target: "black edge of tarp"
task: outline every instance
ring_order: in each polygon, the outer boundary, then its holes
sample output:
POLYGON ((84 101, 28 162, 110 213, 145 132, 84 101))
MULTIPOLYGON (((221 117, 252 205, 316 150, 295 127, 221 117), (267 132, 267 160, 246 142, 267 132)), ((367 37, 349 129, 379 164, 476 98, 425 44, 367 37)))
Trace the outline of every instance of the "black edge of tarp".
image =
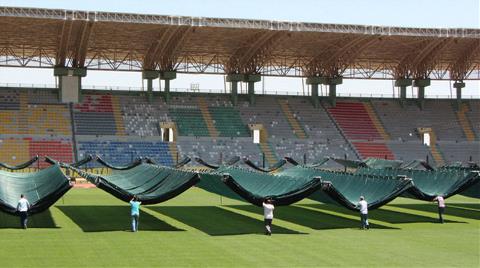
MULTIPOLYGON (((394 199, 399 196, 404 192, 412 188, 413 184, 412 179, 403 177, 398 177, 403 179, 404 183, 398 186, 396 190, 391 193, 384 198, 383 199, 371 202, 367 199, 368 205, 368 209, 375 209, 380 207, 388 203, 394 199)), ((340 191, 335 188, 333 184, 329 181, 322 181, 322 186, 323 191, 327 193, 328 196, 341 205, 350 210, 355 211, 359 211, 359 208, 348 200, 340 191)))
POLYGON ((352 168, 367 167, 367 166, 364 162, 356 160, 351 160, 340 158, 333 158, 333 157, 329 159, 331 159, 341 165, 348 168, 352 168))
MULTIPOLYGON (((28 215, 33 215, 42 212, 46 210, 60 199, 64 194, 70 190, 74 186, 70 182, 69 178, 62 172, 62 173, 66 179, 64 183, 62 184, 49 194, 36 201, 35 203, 31 203, 31 205, 28 211, 28 215)), ((6 203, 0 199, 0 210, 8 214, 13 215, 18 215, 17 208, 10 205, 6 203)))
MULTIPOLYGON (((470 171, 468 175, 466 180, 462 181, 462 183, 458 185, 452 185, 452 187, 449 192, 444 193, 443 197, 445 198, 445 199, 462 192, 474 185, 478 183, 480 180, 480 171, 470 171)), ((434 198, 438 196, 434 195, 429 195, 421 191, 421 190, 414 186, 408 190, 408 194, 409 193, 418 199, 426 201, 433 201, 434 198)))
POLYGON ((212 169, 217 169, 220 167, 217 165, 210 164, 206 162, 202 159, 198 157, 196 157, 194 158, 196 162, 202 165, 212 169))
POLYGON ((93 155, 89 154, 89 155, 82 159, 78 161, 71 164, 70 165, 74 167, 79 167, 84 165, 94 160, 94 159, 93 155))
MULTIPOLYGON (((92 174, 66 164, 61 165, 68 169, 74 170, 88 181, 94 184, 99 188, 110 194, 123 201, 128 202, 132 199, 133 195, 127 191, 110 182, 102 176, 92 174)), ((200 176, 196 172, 191 178, 179 187, 168 192, 156 198, 143 198, 141 194, 137 195, 139 201, 146 205, 150 204, 154 204, 166 201, 177 196, 190 188, 200 181, 200 176)))
POLYGON ((144 162, 148 164, 152 164, 156 165, 157 163, 152 159, 148 157, 146 157, 142 160, 144 160, 144 162))
POLYGON ((307 165, 308 167, 312 167, 314 168, 319 167, 323 165, 329 161, 330 159, 331 158, 327 157, 325 158, 324 158, 321 160, 311 164, 307 165))
POLYGON ((291 164, 295 166, 299 165, 299 162, 298 162, 291 157, 284 157, 285 160, 291 164))
POLYGON ((187 156, 188 157, 184 157, 184 159, 175 165, 175 169, 176 167, 177 169, 182 167, 189 163, 190 161, 191 163, 191 158, 187 156))
MULTIPOLYGON (((190 180, 183 184, 179 187, 168 192, 156 198, 143 198, 141 194, 137 194, 137 199, 145 205, 161 203, 173 198, 177 196, 187 190, 194 185, 199 182, 200 178, 198 174, 194 174, 190 180)), ((109 182, 105 178, 101 177, 97 182, 96 186, 101 189, 109 193, 119 199, 125 202, 129 202, 132 199, 133 195, 114 184, 109 182)))
POLYGON ((45 160, 44 161, 52 165, 58 164, 63 167, 66 165, 73 167, 78 168, 83 165, 94 160, 94 158, 92 155, 88 155, 87 157, 71 164, 61 163, 48 156, 45 156, 45 160))
POLYGON ((244 158, 243 160, 245 164, 258 171, 264 172, 265 173, 269 173, 274 171, 280 168, 286 164, 288 162, 284 159, 283 159, 279 161, 272 166, 267 169, 266 169, 259 167, 247 158, 244 158))
POLYGON ((9 165, 5 163, 0 163, 0 167, 2 167, 11 170, 18 170, 27 168, 33 164, 40 159, 39 158, 38 154, 26 162, 15 166, 9 165))
POLYGON ((292 204, 301 200, 307 197, 316 191, 322 186, 320 177, 315 177, 310 181, 306 183, 300 188, 290 192, 285 193, 279 196, 264 196, 264 197, 252 194, 240 185, 234 178, 227 174, 224 174, 222 180, 229 188, 241 197, 250 203, 257 206, 262 206, 263 201, 267 198, 271 198, 273 200, 273 204, 277 206, 284 206, 292 204))
POLYGON ((233 157, 226 161, 225 164, 227 166, 231 166, 235 164, 240 161, 241 158, 238 156, 233 156, 233 157))
POLYGON ((135 167, 143 163, 141 159, 137 159, 135 160, 131 163, 125 166, 114 166, 103 160, 101 157, 97 156, 96 159, 96 161, 100 163, 102 165, 111 169, 118 170, 127 170, 135 167))

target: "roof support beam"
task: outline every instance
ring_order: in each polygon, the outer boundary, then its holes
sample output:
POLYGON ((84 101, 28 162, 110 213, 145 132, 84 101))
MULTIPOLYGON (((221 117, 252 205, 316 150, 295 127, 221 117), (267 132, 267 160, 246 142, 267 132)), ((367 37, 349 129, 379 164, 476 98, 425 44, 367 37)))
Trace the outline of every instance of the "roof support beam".
POLYGON ((56 66, 65 66, 66 62, 66 57, 68 49, 71 34, 73 26, 73 21, 69 19, 65 19, 63 23, 60 35, 58 39, 57 46, 56 62, 56 66))
POLYGON ((82 22, 81 30, 78 37, 76 42, 77 46, 76 48, 75 46, 75 51, 72 65, 73 67, 82 68, 85 66, 85 61, 87 53, 87 50, 89 39, 94 27, 94 23, 93 20, 88 20, 90 21, 86 21, 82 22))
POLYGON ((476 56, 476 55, 480 54, 480 39, 475 39, 471 41, 471 44, 466 47, 459 56, 457 61, 455 62, 448 68, 450 72, 450 77, 452 80, 456 80, 460 81, 465 79, 470 69, 471 69, 472 61, 476 56))

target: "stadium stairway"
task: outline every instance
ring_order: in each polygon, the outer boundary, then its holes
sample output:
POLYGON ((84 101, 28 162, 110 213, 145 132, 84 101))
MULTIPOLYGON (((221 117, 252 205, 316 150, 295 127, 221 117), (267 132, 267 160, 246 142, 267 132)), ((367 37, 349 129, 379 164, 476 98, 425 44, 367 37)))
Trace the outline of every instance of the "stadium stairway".
POLYGON ((374 157, 391 159, 395 159, 395 156, 385 143, 386 140, 389 140, 389 137, 370 103, 366 104, 362 102, 338 102, 335 107, 330 107, 326 110, 331 114, 334 121, 342 131, 347 139, 351 142, 359 157, 361 158, 374 157))
POLYGON ((393 160, 395 159, 395 157, 391 150, 383 143, 369 142, 352 142, 354 146, 360 155, 363 159, 371 157, 376 158, 386 159, 393 160))
POLYGON ((218 137, 219 133, 215 126, 212 116, 208 108, 208 105, 204 97, 198 97, 198 102, 199 108, 201 112, 207 127, 209 133, 211 137, 218 137))
POLYGON ((175 164, 179 163, 177 162, 182 160, 179 158, 179 154, 178 149, 176 143, 177 142, 169 142, 168 145, 169 151, 172 158, 173 163, 175 164))
POLYGON ((470 121, 467 117, 466 114, 469 110, 469 108, 467 104, 466 103, 462 103, 459 110, 456 113, 458 120, 467 139, 467 141, 471 142, 475 141, 476 137, 471 125, 470 121))
POLYGON ((300 123, 296 117, 294 116, 290 106, 287 100, 282 99, 278 99, 278 101, 283 112, 289 123, 289 124, 294 131, 295 135, 300 139, 306 139, 307 137, 305 130, 302 127, 300 123))
POLYGON ((265 156, 265 159, 268 165, 268 166, 272 166, 277 163, 278 160, 276 155, 273 150, 269 142, 263 142, 265 143, 260 143, 258 144, 261 151, 265 156))
POLYGON ((121 110, 122 110, 120 105, 119 98, 118 96, 112 96, 112 103, 113 113, 116 125, 116 135, 123 136, 127 135, 126 134, 125 129, 124 122, 121 110))
POLYGON ((28 96, 26 92, 22 91, 19 94, 19 103, 20 109, 19 113, 18 122, 19 134, 27 134, 28 132, 28 96))
POLYGON ((436 142, 437 138, 435 132, 432 130, 430 133, 430 148, 431 154, 437 166, 441 166, 445 165, 445 161, 440 151, 437 146, 436 142))
POLYGON ((390 136, 389 135, 386 131, 375 110, 371 102, 365 102, 364 104, 363 102, 366 111, 368 114, 372 122, 376 129, 380 134, 385 141, 390 140, 390 136))

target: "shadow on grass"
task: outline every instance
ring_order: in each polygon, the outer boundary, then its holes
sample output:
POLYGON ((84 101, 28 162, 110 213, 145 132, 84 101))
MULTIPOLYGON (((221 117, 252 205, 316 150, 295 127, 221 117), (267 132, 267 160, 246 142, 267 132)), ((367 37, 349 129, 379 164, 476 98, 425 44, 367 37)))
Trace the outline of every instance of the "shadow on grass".
MULTIPOLYGON (((331 229, 340 229, 353 228, 358 229, 360 226, 360 220, 355 220, 322 212, 309 209, 297 206, 284 206, 275 208, 275 218, 276 218, 318 230, 331 229)), ((231 207, 246 211, 261 214, 264 209, 250 205, 238 205, 231 207)), ((371 228, 382 229, 398 229, 376 224, 370 224, 371 228)))
MULTIPOLYGON (((131 231, 131 225, 130 208, 127 206, 57 206, 61 211, 73 221, 85 232, 95 232, 118 231, 131 231)), ((139 225, 139 231, 184 231, 182 230, 170 225, 146 212, 141 210, 140 214, 139 225)))
MULTIPOLYGON (((476 204, 471 204, 453 203, 451 206, 447 204, 447 206, 445 209, 444 218, 448 217, 449 215, 469 219, 480 220, 480 211, 474 211, 479 207, 471 206, 476 204)), ((438 207, 434 204, 396 204, 391 206, 397 207, 415 210, 434 213, 438 213, 438 207)))
MULTIPOLYGON (((211 236, 235 235, 248 234, 263 234, 264 229, 264 225, 263 221, 259 220, 243 215, 235 213, 219 207, 211 206, 171 206, 167 207, 149 207, 153 210, 182 222, 211 236)), ((302 233, 278 226, 273 226, 273 232, 276 234, 300 234, 302 233)))
MULTIPOLYGON (((394 224, 411 223, 419 223, 426 222, 437 223, 438 219, 426 216, 402 212, 389 210, 381 208, 377 209, 371 210, 369 212, 369 219, 373 220, 377 220, 394 224)), ((358 212, 351 211, 341 207, 333 205, 325 204, 309 204, 305 206, 326 210, 355 216, 359 216, 358 212)), ((446 220, 446 222, 455 223, 461 223, 454 221, 446 220)))
MULTIPOLYGON (((58 228, 55 223, 49 210, 28 217, 28 228, 58 228)), ((15 216, 1 212, 0 213, 0 228, 20 228, 20 216, 15 216)))

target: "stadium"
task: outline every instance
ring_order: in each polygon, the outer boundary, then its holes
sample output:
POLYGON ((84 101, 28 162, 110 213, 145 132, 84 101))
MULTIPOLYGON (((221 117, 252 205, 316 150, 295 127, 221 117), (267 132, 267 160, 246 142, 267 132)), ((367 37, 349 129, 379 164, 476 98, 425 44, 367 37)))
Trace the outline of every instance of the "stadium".
POLYGON ((0 70, 47 70, 55 79, 56 85, 34 85, 26 83, 0 84, 0 267, 45 266, 237 267, 402 266, 478 267, 480 263, 480 167, 480 98, 461 94, 467 86, 478 88, 480 77, 480 28, 423 28, 225 18, 176 16, 65 9, 0 6, 0 70), (101 87, 87 86, 84 80, 93 72, 141 75, 142 88, 101 87), (391 94, 378 95, 364 88, 360 94, 340 93, 339 87, 348 81, 386 81, 391 84, 391 94), (193 82, 190 88, 176 89, 171 84, 184 75, 208 75, 223 78, 222 90, 203 89, 193 82), (294 79, 300 88, 286 92, 265 90, 265 79, 294 79), (130 205, 134 199, 141 201, 139 232, 130 232, 130 205), (264 204, 275 204, 272 236, 264 236, 264 204), (27 230, 19 226, 20 194, 29 200, 27 230), (426 93, 433 83, 447 84, 454 93, 445 98, 426 93), (368 201, 367 231, 361 226, 359 198, 368 201), (439 225, 440 198, 447 206, 439 225))

